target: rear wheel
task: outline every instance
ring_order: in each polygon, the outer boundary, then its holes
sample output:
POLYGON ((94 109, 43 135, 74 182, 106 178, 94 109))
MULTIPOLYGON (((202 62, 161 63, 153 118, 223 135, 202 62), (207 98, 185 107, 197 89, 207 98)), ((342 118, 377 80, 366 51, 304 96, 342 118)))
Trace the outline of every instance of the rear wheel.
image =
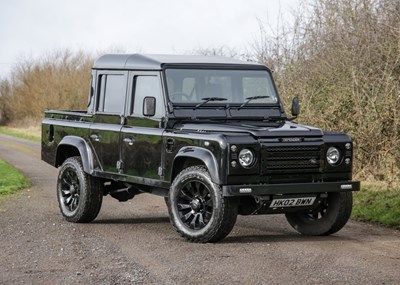
POLYGON ((329 193, 327 199, 321 203, 321 204, 318 208, 308 212, 292 213, 287 213, 286 216, 287 220, 292 227, 300 233, 306 235, 311 235, 315 236, 328 235, 335 233, 344 227, 350 217, 352 209, 352 192, 341 192, 337 193, 329 193))
POLYGON ((206 168, 202 166, 193 166, 187 168, 180 172, 174 180, 171 186, 168 198, 168 207, 171 223, 182 236, 191 241, 196 242, 216 242, 222 239, 228 235, 232 229, 236 221, 237 213, 237 207, 233 200, 222 196, 222 192, 220 186, 212 182, 209 174, 206 168))
POLYGON ((58 177, 57 186, 57 193, 60 210, 67 221, 81 223, 90 222, 96 218, 101 208, 103 193, 103 187, 99 179, 91 176, 84 172, 81 157, 69 157, 61 166, 58 177))

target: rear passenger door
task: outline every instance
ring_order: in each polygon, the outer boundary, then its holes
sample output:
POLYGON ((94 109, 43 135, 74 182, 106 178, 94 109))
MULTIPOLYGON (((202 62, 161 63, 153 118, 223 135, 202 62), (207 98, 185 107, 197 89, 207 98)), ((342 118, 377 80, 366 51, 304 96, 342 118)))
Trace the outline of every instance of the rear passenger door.
POLYGON ((93 118, 93 124, 91 125, 89 138, 94 148, 99 162, 103 171, 110 173, 118 173, 120 169, 120 145, 120 132, 122 127, 121 122, 121 117, 124 113, 127 88, 128 71, 99 71, 97 74, 97 88, 95 112, 93 118))
POLYGON ((129 73, 129 87, 126 112, 126 124, 123 126, 121 134, 121 149, 122 159, 124 166, 124 173, 130 176, 129 180, 148 185, 157 184, 156 180, 161 180, 162 176, 163 155, 162 152, 162 136, 164 130, 161 125, 161 121, 165 114, 165 105, 163 97, 160 72, 140 72, 133 71, 129 73), (156 108, 154 116, 144 116, 143 111, 143 102, 146 97, 154 97, 156 101, 156 108))

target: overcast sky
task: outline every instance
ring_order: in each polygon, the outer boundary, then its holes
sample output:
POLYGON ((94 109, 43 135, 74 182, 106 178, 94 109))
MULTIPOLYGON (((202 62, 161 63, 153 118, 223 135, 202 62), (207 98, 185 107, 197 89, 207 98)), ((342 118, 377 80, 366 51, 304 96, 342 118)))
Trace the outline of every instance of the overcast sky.
POLYGON ((225 46, 229 48, 244 49, 257 39, 260 33, 259 21, 275 25, 279 14, 289 21, 293 10, 297 7, 300 0, 111 0, 2 0, 0 8, 0 78, 7 76, 11 67, 22 58, 31 57, 35 58, 53 50, 68 48, 75 51, 81 49, 95 53, 114 48, 126 52, 163 53, 171 54, 186 53, 199 48, 209 48, 225 46))

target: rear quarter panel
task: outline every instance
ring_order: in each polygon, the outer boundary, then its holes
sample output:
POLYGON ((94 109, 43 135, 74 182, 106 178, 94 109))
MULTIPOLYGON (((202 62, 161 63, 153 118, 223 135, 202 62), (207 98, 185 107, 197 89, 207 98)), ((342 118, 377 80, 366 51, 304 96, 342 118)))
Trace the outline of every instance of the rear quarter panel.
POLYGON ((52 165, 57 167, 56 162, 57 148, 59 144, 65 136, 75 136, 80 137, 87 141, 89 136, 90 127, 92 123, 92 116, 82 112, 73 112, 51 111, 46 111, 44 120, 42 122, 41 153, 42 160, 52 165))

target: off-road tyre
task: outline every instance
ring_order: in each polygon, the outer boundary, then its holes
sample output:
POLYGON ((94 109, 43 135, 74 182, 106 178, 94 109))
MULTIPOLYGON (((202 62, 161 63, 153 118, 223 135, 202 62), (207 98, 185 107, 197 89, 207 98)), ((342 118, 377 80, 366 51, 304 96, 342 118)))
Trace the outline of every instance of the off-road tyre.
POLYGON ((302 235, 319 236, 329 235, 335 233, 344 227, 350 217, 352 209, 352 192, 339 192, 337 193, 328 193, 328 197, 324 203, 317 209, 309 212, 287 213, 286 218, 290 225, 302 235))
POLYGON ((71 157, 65 160, 60 169, 57 182, 57 196, 60 210, 65 219, 70 222, 81 223, 85 223, 93 221, 97 216, 101 207, 103 195, 103 186, 100 180, 84 172, 81 158, 77 156, 75 157, 71 157))
POLYGON ((169 214, 171 223, 180 235, 190 241, 199 243, 216 242, 221 240, 227 236, 231 231, 236 221, 237 215, 237 205, 232 198, 223 197, 220 186, 212 182, 211 178, 207 169, 203 166, 192 166, 181 171, 175 178, 170 188, 169 195, 167 201, 169 214))

